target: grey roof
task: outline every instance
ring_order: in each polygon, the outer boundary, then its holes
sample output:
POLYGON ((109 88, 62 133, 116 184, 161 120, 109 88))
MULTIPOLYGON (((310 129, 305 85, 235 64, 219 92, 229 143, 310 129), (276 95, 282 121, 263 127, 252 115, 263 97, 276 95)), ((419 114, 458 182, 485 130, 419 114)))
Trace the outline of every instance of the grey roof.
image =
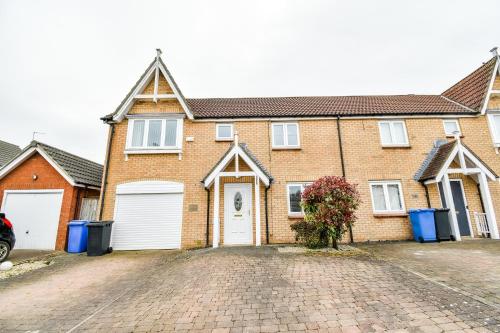
POLYGON ((434 142, 434 146, 433 147, 428 154, 420 167, 417 171, 413 178, 414 178, 415 181, 419 181, 419 180, 422 175, 426 170, 436 154, 439 149, 440 146, 447 143, 449 141, 445 140, 439 139, 434 142))
POLYGON ((51 146, 37 141, 32 141, 29 145, 22 150, 16 157, 22 154, 32 148, 36 148, 40 149, 48 155, 61 169, 65 171, 68 175, 76 184, 97 187, 101 187, 103 169, 102 165, 51 146))
POLYGON ((16 145, 0 140, 0 167, 1 167, 11 160, 21 152, 21 148, 16 145))
MULTIPOLYGON (((454 140, 443 144, 438 147, 431 150, 423 164, 415 176, 416 180, 421 182, 435 178, 438 175, 457 143, 458 141, 454 140)), ((460 144, 466 149, 486 168, 493 174, 496 179, 498 176, 493 169, 492 169, 476 154, 468 147, 462 143, 460 144)))
MULTIPOLYGON (((271 184, 273 180, 273 179, 272 175, 270 173, 265 167, 262 163, 251 151, 248 147, 246 143, 239 143, 239 146, 248 156, 257 166, 269 179, 271 184)), ((214 170, 226 157, 231 151, 234 147, 234 143, 232 143, 228 149, 222 156, 214 165, 206 175, 203 179, 202 181, 203 183, 214 170)))

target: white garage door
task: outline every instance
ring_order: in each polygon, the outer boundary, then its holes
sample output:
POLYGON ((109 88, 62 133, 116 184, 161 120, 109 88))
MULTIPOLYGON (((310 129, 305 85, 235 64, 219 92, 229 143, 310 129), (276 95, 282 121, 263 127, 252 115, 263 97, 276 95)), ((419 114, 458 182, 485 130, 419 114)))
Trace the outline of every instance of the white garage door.
POLYGON ((183 185, 179 183, 167 182, 145 181, 119 185, 117 188, 115 208, 115 222, 112 228, 112 245, 115 250, 163 249, 173 249, 181 247, 182 212, 183 206, 183 185))
POLYGON ((55 249, 58 228, 63 195, 63 190, 37 191, 7 191, 4 192, 4 198, 1 211, 5 213, 8 219, 12 222, 16 238, 15 249, 55 249))

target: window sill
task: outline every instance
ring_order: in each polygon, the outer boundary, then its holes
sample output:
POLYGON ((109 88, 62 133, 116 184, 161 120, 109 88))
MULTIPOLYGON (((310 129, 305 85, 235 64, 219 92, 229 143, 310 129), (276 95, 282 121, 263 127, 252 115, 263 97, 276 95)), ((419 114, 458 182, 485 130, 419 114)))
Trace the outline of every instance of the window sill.
POLYGON ((216 138, 215 141, 218 142, 230 142, 234 141, 234 138, 216 138))
POLYGON ((304 218, 304 214, 299 213, 297 214, 290 214, 289 212, 288 217, 290 219, 302 219, 304 218))
POLYGON ((395 149, 400 148, 407 149, 412 147, 408 144, 403 144, 405 145, 382 145, 381 147, 384 149, 395 149))
POLYGON ((301 150, 301 147, 299 146, 297 147, 272 147, 272 150, 301 150))
POLYGON ((375 213, 374 211, 373 216, 376 218, 394 217, 406 217, 409 215, 405 212, 396 212, 392 213, 390 212, 384 213, 375 213))
POLYGON ((182 149, 126 149, 123 153, 127 155, 132 154, 175 154, 182 153, 182 149))

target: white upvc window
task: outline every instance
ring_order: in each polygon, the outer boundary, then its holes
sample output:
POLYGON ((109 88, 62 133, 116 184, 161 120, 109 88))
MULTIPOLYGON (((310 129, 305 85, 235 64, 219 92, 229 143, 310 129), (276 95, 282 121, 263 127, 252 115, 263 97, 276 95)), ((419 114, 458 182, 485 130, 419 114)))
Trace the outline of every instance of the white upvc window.
POLYGON ((373 181, 369 183, 370 187, 373 209, 374 213, 405 213, 404 201, 401 183, 400 181, 373 181))
POLYGON ((178 118, 165 118, 161 119, 149 118, 135 118, 133 119, 129 119, 126 146, 126 151, 135 152, 133 151, 150 152, 179 152, 182 147, 182 132, 183 120, 178 118))
POLYGON ((409 146, 408 137, 405 122, 401 120, 393 120, 389 121, 380 121, 379 124, 380 138, 381 136, 381 143, 383 147, 388 147, 409 146))
POLYGON ((288 183, 287 186, 287 192, 288 214, 291 215, 303 215, 303 210, 301 204, 301 197, 304 190, 307 186, 312 183, 288 183))
POLYGON ((272 148, 300 148, 300 141, 299 128, 298 123, 272 123, 272 148))
POLYGON ((495 146, 498 147, 500 146, 500 113, 490 113, 489 115, 488 113, 488 118, 489 126, 493 141, 495 146))
POLYGON ((451 137, 455 136, 455 134, 461 135, 461 132, 458 120, 456 119, 445 119, 444 118, 443 123, 445 134, 446 136, 451 137))
POLYGON ((221 124, 216 124, 216 141, 232 141, 234 138, 234 125, 230 123, 219 123, 221 124))

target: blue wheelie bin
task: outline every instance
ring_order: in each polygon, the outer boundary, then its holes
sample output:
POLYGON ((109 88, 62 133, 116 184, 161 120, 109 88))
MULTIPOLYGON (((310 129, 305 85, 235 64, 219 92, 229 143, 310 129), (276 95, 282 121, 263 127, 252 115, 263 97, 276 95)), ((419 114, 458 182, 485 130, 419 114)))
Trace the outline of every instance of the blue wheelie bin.
POLYGON ((410 209, 409 212, 410 221, 412 225, 414 239, 422 243, 427 242, 437 241, 434 214, 435 209, 410 209))
POLYGON ((72 253, 81 253, 87 251, 87 238, 88 232, 87 225, 89 221, 83 220, 74 220, 69 223, 69 228, 68 243, 67 252, 72 253))

